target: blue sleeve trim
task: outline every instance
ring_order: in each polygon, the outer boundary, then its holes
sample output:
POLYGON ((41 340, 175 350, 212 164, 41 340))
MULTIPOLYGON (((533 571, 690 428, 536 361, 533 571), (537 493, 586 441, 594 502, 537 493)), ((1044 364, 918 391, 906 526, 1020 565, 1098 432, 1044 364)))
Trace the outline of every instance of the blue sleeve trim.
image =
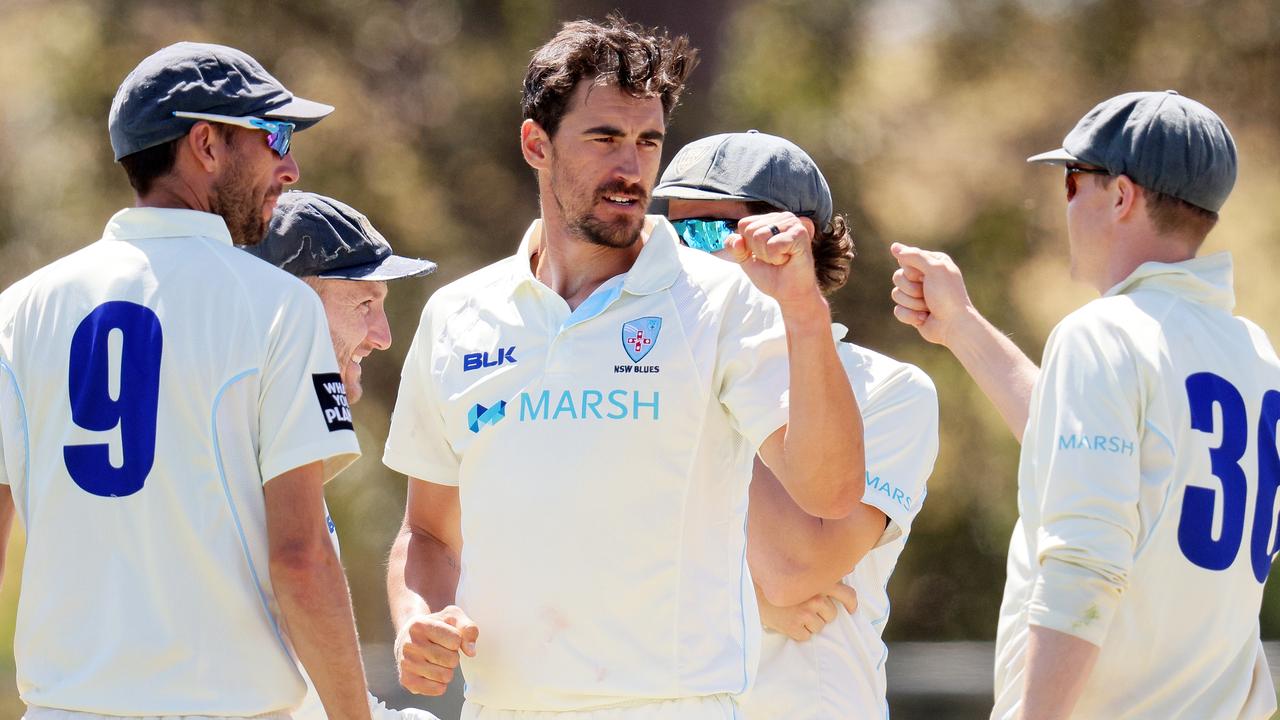
POLYGON ((221 454, 217 425, 217 413, 225 391, 238 381, 258 373, 260 369, 254 368, 240 373, 228 380, 216 393, 212 408, 211 419, 211 433, 214 455, 220 480, 231 516, 237 531, 244 556, 250 572, 264 612, 282 648, 288 657, 293 657, 279 627, 278 623, 272 612, 251 554, 241 521, 230 490, 221 454))

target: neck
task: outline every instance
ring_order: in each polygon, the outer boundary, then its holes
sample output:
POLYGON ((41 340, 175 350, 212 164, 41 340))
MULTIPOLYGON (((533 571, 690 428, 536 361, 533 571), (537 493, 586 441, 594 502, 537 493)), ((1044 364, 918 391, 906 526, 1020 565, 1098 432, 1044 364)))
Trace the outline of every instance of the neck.
POLYGON ((136 195, 135 207, 146 207, 196 210, 206 212, 211 212, 209 193, 201 191, 175 173, 168 177, 157 180, 146 194, 136 195))
POLYGON ((1102 277, 1096 286, 1100 294, 1104 293, 1130 275, 1142 264, 1148 262, 1173 263, 1182 262, 1196 257, 1200 243, 1192 243, 1182 237, 1156 234, 1152 231, 1132 233, 1112 245, 1112 252, 1102 277))
POLYGON ((562 297, 572 310, 582 303, 604 282, 630 270, 643 247, 643 238, 627 248, 613 248, 594 244, 572 233, 552 206, 552 212, 547 212, 549 203, 544 203, 542 234, 531 262, 531 269, 535 277, 562 297))

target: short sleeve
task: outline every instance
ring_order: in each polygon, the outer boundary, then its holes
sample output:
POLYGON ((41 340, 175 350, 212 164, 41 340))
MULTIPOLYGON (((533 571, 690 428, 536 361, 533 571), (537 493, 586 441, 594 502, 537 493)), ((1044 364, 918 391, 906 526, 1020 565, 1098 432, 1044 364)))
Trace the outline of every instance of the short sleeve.
POLYGON ((443 485, 458 485, 460 460, 448 440, 434 372, 434 324, 431 319, 434 306, 429 302, 423 313, 419 326, 405 360, 382 462, 391 469, 411 477, 443 485))
POLYGON ((323 461, 325 482, 331 479, 357 459, 360 454, 344 386, 340 376, 322 305, 318 296, 306 286, 298 284, 297 289, 281 303, 268 328, 267 350, 261 371, 259 431, 259 463, 264 482, 310 462, 323 461))
MULTIPOLYGON (((16 377, 4 357, 0 354, 0 484, 7 485, 11 484, 11 475, 9 466, 11 459, 8 452, 13 444, 10 438, 20 432, 25 432, 23 425, 25 420, 22 416, 17 396, 16 377)), ((12 477, 17 477, 17 473, 13 473, 12 477)))
POLYGON ((1080 313, 1065 319, 1049 340, 1039 383, 1039 405, 1033 408, 1033 421, 1040 429, 1028 451, 1035 454, 1034 482, 1040 498, 1037 558, 1041 568, 1029 606, 1029 623, 1058 630, 1100 645, 1116 609, 1132 565, 1139 529, 1140 444, 1141 376, 1126 336, 1117 325, 1093 314, 1080 313))
POLYGON ((938 407, 936 389, 926 374, 912 365, 905 368, 872 392, 862 407, 867 475, 862 502, 883 512, 891 520, 878 542, 877 547, 907 534, 927 494, 926 483, 938 455, 938 407))
POLYGON ((726 407, 737 430, 757 448, 775 431, 787 423, 789 372, 785 329, 777 303, 756 289, 744 276, 728 302, 719 340, 716 385, 720 402, 726 407))

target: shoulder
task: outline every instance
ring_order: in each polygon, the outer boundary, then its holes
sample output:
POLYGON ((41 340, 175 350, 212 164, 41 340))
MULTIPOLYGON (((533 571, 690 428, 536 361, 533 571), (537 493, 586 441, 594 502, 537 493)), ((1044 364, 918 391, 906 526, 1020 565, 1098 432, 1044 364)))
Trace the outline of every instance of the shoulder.
POLYGON ((838 354, 854 389, 863 404, 864 413, 869 413, 879 407, 909 405, 937 415, 937 393, 935 385, 927 373, 917 366, 896 359, 857 344, 843 341, 837 343, 838 354))
POLYGON ((486 266, 452 281, 433 292, 427 303, 427 310, 438 308, 445 311, 456 310, 458 305, 474 301, 506 300, 517 283, 517 258, 511 256, 486 266))
POLYGON ((1159 333, 1159 320, 1132 295, 1120 295, 1095 299, 1069 314, 1053 328, 1046 343, 1045 361, 1049 362, 1052 356, 1063 353, 1115 353, 1128 354, 1159 333))

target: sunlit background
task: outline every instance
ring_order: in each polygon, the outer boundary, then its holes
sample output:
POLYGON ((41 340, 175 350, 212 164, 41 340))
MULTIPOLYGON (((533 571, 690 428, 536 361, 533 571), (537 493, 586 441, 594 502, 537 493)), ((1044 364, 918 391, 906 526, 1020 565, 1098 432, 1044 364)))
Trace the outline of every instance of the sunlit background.
MULTIPOLYGON (((109 215, 133 201, 123 173, 112 162, 105 120, 117 84, 142 57, 178 39, 217 42, 245 49, 298 94, 338 106, 333 116, 294 140, 304 188, 334 196, 365 212, 399 252, 440 262, 436 275, 393 283, 387 306, 396 343, 364 363, 366 396, 354 410, 365 457, 327 488, 370 664, 386 689, 391 635, 383 584, 386 551, 402 516, 405 485, 378 461, 403 357, 425 298, 442 284, 512 252, 537 208, 533 177, 517 150, 520 82, 531 52, 564 21, 621 8, 629 18, 690 35, 704 57, 670 129, 667 158, 683 143, 708 134, 754 128, 792 138, 816 159, 855 230, 858 253, 850 283, 835 299, 837 319, 853 328, 849 339, 924 367, 939 387, 943 438, 928 497, 890 587, 894 610, 885 635, 893 641, 989 641, 994 635, 1008 540, 1014 519, 1017 445, 991 407, 945 350, 926 344, 891 316, 892 240, 950 251, 965 270, 974 302, 1036 360, 1050 327, 1092 293, 1067 279, 1061 172, 1023 163, 1027 155, 1057 147, 1066 131, 1098 100, 1127 90, 1173 88, 1208 104, 1226 120, 1240 148, 1240 180, 1206 249, 1234 251, 1239 312, 1279 331, 1280 285, 1274 278, 1280 211, 1280 102, 1280 6, 1261 0, 899 0, 550 2, 531 0, 246 0, 134 1, 0 0, 0 290, 46 263, 96 239, 109 215)), ((22 550, 20 529, 11 547, 0 597, 0 637, 10 643, 22 550)), ((0 653, 0 717, 19 717, 10 652, 0 653)), ((1280 606, 1273 590, 1263 611, 1263 637, 1280 636, 1280 606)), ((900 657, 943 658, 952 649, 912 645, 900 657)), ((957 700, 954 711, 931 710, 921 717, 965 717, 957 700)), ((911 713, 905 696, 894 705, 911 713)))

